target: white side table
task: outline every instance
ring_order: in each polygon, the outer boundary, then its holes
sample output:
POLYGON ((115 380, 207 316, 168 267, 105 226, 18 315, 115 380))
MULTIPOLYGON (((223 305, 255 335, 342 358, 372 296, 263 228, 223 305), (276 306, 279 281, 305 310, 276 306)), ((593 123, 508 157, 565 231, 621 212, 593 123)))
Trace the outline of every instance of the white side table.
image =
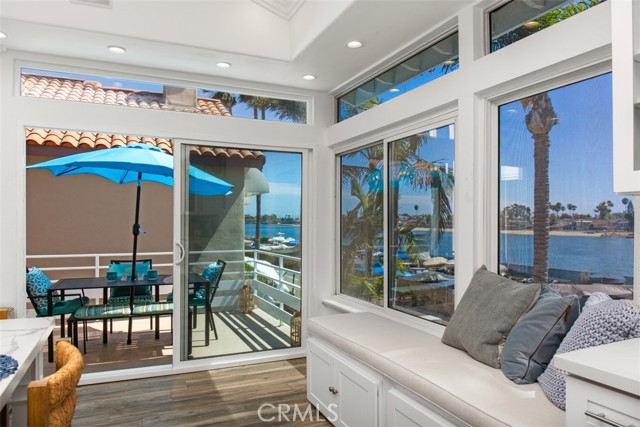
POLYGON ((561 354, 554 357, 556 367, 568 372, 566 394, 566 426, 631 426, 640 427, 640 339, 633 339, 561 354))
POLYGON ((43 374, 43 360, 42 349, 54 327, 54 317, 42 317, 42 318, 12 319, 0 321, 0 354, 6 354, 17 360, 19 365, 16 373, 0 380, 0 409, 3 409, 0 421, 3 425, 23 426, 27 425, 27 387, 30 381, 42 378, 43 374))

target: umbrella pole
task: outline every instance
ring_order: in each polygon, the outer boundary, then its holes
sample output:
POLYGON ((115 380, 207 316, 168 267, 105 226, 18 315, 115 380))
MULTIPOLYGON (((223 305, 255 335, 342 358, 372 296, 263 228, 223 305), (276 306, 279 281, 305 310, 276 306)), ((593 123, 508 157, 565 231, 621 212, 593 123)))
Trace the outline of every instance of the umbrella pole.
POLYGON ((138 177, 136 195, 135 219, 132 231, 133 235, 133 242, 132 265, 132 281, 136 281, 136 268, 137 248, 137 244, 138 236, 140 233, 139 215, 140 205, 141 186, 142 176, 142 172, 138 172, 138 177))

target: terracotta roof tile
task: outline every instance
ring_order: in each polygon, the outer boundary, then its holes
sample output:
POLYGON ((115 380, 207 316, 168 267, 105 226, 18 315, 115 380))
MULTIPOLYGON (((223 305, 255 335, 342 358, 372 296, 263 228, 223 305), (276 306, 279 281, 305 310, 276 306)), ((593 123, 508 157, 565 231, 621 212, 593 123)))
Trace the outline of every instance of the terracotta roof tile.
MULTIPOLYGON (((125 146, 132 143, 142 142, 151 144, 170 154, 173 154, 173 141, 169 139, 132 136, 100 133, 67 131, 50 129, 27 128, 25 132, 27 144, 31 145, 105 149, 121 146, 125 146)), ((236 157, 244 159, 265 159, 264 155, 261 151, 241 150, 237 150, 229 148, 224 148, 201 146, 192 146, 191 151, 203 156, 218 157, 236 157)))
POLYGON ((103 88, 101 82, 58 77, 51 77, 32 74, 22 74, 21 79, 21 95, 26 96, 51 99, 112 105, 120 105, 138 108, 187 112, 228 117, 232 116, 220 101, 216 99, 200 98, 196 100, 197 108, 176 106, 164 104, 164 94, 160 93, 119 88, 103 88))
MULTIPOLYGON (((80 79, 51 77, 25 73, 21 77, 21 95, 51 99, 102 104, 127 106, 137 108, 188 112, 227 117, 232 116, 218 99, 198 98, 196 102, 197 108, 183 107, 168 105, 163 102, 163 94, 152 92, 118 88, 104 88, 100 82, 80 79)), ((27 144, 82 148, 110 148, 127 145, 134 142, 144 142, 153 144, 169 154, 173 154, 173 142, 167 139, 85 132, 81 132, 27 128, 26 133, 27 144)), ((241 150, 195 146, 191 150, 203 156, 251 159, 265 159, 264 154, 259 151, 241 150)))

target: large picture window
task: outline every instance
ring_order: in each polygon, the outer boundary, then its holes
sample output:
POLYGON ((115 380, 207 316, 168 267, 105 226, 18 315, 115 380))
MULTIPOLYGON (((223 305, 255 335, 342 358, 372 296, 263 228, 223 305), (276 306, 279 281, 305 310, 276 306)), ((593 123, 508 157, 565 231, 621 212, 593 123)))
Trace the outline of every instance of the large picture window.
POLYGON ((499 268, 502 273, 518 280, 551 283, 563 294, 575 293, 584 298, 597 290, 618 298, 631 298, 633 289, 634 234, 633 229, 634 207, 632 199, 613 192, 611 73, 600 76, 517 100, 499 107, 500 181, 499 230, 499 268))

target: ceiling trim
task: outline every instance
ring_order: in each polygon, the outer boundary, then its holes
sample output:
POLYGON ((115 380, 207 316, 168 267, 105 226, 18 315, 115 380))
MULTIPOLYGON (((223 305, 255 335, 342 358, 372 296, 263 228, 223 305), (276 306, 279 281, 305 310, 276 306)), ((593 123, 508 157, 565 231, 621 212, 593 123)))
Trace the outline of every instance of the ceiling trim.
POLYGON ((253 2, 275 14, 288 21, 290 21, 300 8, 306 0, 252 0, 253 2))

